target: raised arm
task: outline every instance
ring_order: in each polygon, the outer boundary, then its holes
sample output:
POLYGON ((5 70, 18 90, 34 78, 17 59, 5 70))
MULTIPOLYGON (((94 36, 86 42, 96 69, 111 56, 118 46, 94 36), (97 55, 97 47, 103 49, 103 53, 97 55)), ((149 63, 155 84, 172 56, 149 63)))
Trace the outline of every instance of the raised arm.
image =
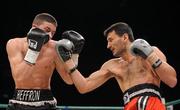
POLYGON ((62 39, 58 41, 57 41, 56 45, 57 57, 58 55, 56 62, 56 68, 58 72, 66 83, 71 84, 72 84, 72 81, 68 73, 70 72, 77 67, 78 63, 78 58, 79 54, 81 51, 84 45, 85 40, 82 35, 81 35, 75 31, 71 30, 63 32, 62 37, 62 39), (65 62, 70 59, 71 57, 75 63, 76 64, 72 66, 74 67, 67 67, 67 65, 63 62, 65 62))
POLYGON ((133 55, 137 55, 140 56, 149 62, 153 69, 157 74, 162 81, 166 84, 171 87, 174 87, 177 83, 176 72, 174 68, 170 65, 167 63, 165 55, 156 47, 152 47, 148 42, 142 39, 139 39, 135 40, 132 44, 130 49, 133 55))
POLYGON ((69 47, 70 51, 71 49, 72 43, 71 43, 67 40, 60 40, 56 42, 56 48, 55 46, 56 50, 56 54, 55 61, 56 69, 59 74, 64 81, 65 83, 70 85, 74 83, 73 82, 69 74, 69 69, 65 63, 65 60, 69 58, 70 58, 70 54, 67 49, 67 51, 65 49, 69 47), (68 43, 67 46, 64 44, 68 43), (66 51, 68 53, 66 54, 66 51), (61 52, 62 56, 60 54, 61 52), (65 54, 67 55, 63 55, 65 54), (64 46, 66 47, 63 47, 64 46))
POLYGON ((155 71, 163 82, 169 86, 172 87, 176 86, 177 82, 176 72, 174 68, 169 64, 167 62, 166 57, 158 48, 154 47, 154 49, 153 47, 154 51, 158 57, 162 60, 162 64, 157 68, 156 67, 155 71))
POLYGON ((30 65, 27 65, 25 61, 24 62, 24 57, 22 52, 21 49, 22 48, 21 44, 23 44, 17 39, 19 38, 14 38, 16 39, 11 39, 7 42, 6 47, 6 49, 7 53, 11 68, 12 72, 17 73, 22 73, 24 71, 28 71, 30 69, 30 65))

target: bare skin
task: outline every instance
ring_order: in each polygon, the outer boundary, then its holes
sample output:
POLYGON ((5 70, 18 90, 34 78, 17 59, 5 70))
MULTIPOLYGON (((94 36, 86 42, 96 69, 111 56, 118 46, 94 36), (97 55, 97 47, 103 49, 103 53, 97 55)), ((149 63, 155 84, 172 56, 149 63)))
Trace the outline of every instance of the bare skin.
MULTIPOLYGON (((114 56, 118 57, 116 58, 110 59, 110 60, 104 63, 100 69, 94 72, 88 77, 86 78, 77 70, 71 74, 72 79, 76 87, 80 93, 86 93, 91 91, 102 85, 104 83, 111 78, 115 78, 117 80, 118 84, 122 91, 123 92, 136 85, 146 83, 150 83, 159 86, 161 81, 168 85, 168 86, 173 87, 176 85, 177 81, 176 76, 176 72, 173 67, 169 65, 166 61, 166 57, 165 56, 157 47, 153 47, 154 51, 153 55, 154 54, 157 55, 162 61, 163 62, 159 67, 154 70, 151 65, 152 65, 150 61, 148 59, 144 59, 138 56, 134 56, 129 52, 129 48, 131 43, 128 39, 128 35, 126 33, 121 37, 120 37, 113 31, 108 34, 107 40, 108 42, 107 48, 111 50, 114 56)), ((70 67, 73 65, 73 61, 69 59, 69 61, 65 63, 70 67)))
MULTIPOLYGON (((14 38, 9 40, 6 47, 10 64, 13 78, 15 82, 15 88, 22 89, 50 89, 51 76, 52 76, 54 70, 56 69, 59 74, 65 82, 65 83, 69 84, 73 84, 70 76, 67 72, 64 66, 64 65, 60 60, 56 52, 55 47, 56 41, 52 40, 50 40, 44 45, 43 46, 38 57, 37 61, 35 65, 31 65, 29 64, 25 61, 24 60, 25 55, 28 49, 28 47, 27 38, 25 37, 23 38, 14 38)), ((33 27, 37 27, 47 32, 51 38, 52 38, 56 30, 56 28, 54 25, 47 22, 45 22, 40 25, 33 24, 33 27)))

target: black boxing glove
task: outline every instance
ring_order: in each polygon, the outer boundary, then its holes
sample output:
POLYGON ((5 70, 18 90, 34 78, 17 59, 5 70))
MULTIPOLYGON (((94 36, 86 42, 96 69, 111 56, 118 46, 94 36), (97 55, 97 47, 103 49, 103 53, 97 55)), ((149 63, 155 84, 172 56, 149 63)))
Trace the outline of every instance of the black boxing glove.
POLYGON ((64 39, 57 41, 57 42, 55 47, 59 57, 60 57, 60 60, 62 58, 64 62, 65 62, 71 58, 73 49, 74 49, 74 45, 70 40, 66 39, 64 39))
POLYGON ((35 64, 36 61, 39 55, 41 49, 43 45, 49 41, 49 35, 44 31, 38 28, 32 28, 27 34, 28 47, 29 47, 25 56, 24 60, 29 63, 31 64, 35 64))
POLYGON ((148 60, 154 69, 158 67, 162 64, 162 62, 156 54, 155 54, 153 49, 149 43, 143 39, 138 39, 133 42, 132 43, 130 47, 130 51, 133 55, 137 55, 142 57, 143 58, 148 60))
POLYGON ((67 39, 71 41, 74 45, 74 48, 72 52, 72 58, 76 66, 77 64, 78 66, 78 61, 79 55, 81 52, 83 48, 85 41, 84 37, 80 34, 78 32, 71 30, 69 30, 62 33, 62 39, 67 39))
POLYGON ((73 55, 74 54, 78 54, 82 51, 85 41, 84 37, 77 32, 72 30, 68 30, 70 31, 66 31, 62 33, 62 39, 67 39, 71 41, 74 45, 73 55))

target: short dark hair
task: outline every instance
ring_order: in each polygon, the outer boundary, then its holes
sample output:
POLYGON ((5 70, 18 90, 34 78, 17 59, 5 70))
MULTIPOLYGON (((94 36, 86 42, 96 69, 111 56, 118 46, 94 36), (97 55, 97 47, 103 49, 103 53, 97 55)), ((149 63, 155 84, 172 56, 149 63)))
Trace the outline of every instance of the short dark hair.
POLYGON ((115 31, 117 35, 121 36, 125 33, 127 33, 129 37, 129 39, 131 42, 134 41, 134 38, 132 30, 130 26, 126 23, 122 22, 117 22, 119 23, 115 23, 113 24, 104 31, 104 36, 106 36, 107 38, 108 33, 113 32, 111 31, 115 31))
POLYGON ((57 20, 54 18, 56 17, 54 17, 48 13, 39 13, 41 14, 37 14, 34 19, 33 22, 35 24, 39 24, 45 21, 51 23, 57 27, 58 25, 57 20))

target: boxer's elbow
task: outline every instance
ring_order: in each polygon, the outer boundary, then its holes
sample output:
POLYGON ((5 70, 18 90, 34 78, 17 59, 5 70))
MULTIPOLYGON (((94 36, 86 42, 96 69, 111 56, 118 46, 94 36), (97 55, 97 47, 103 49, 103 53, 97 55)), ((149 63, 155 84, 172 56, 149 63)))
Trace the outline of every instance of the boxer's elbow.
POLYGON ((89 88, 90 86, 88 84, 84 84, 80 86, 76 86, 78 91, 79 91, 80 94, 84 94, 89 92, 93 89, 89 88))
POLYGON ((84 94, 88 92, 89 92, 86 87, 82 87, 84 88, 77 88, 77 89, 80 94, 84 94))
POLYGON ((88 92, 82 89, 78 89, 78 90, 80 94, 84 94, 88 92))
POLYGON ((92 81, 87 78, 83 78, 83 80, 77 81, 74 80, 74 83, 77 89, 80 94, 84 94, 89 92, 93 90, 94 86, 93 87, 92 81))
POLYGON ((173 88, 177 85, 177 78, 175 78, 177 77, 173 78, 169 84, 170 87, 173 88))
POLYGON ((73 79, 68 79, 64 80, 65 83, 69 85, 73 85, 74 84, 72 80, 73 79))
POLYGON ((68 81, 67 84, 69 85, 73 85, 73 82, 72 81, 68 81))
POLYGON ((176 86, 177 84, 177 76, 175 71, 173 76, 172 74, 172 76, 170 86, 172 88, 176 86))

